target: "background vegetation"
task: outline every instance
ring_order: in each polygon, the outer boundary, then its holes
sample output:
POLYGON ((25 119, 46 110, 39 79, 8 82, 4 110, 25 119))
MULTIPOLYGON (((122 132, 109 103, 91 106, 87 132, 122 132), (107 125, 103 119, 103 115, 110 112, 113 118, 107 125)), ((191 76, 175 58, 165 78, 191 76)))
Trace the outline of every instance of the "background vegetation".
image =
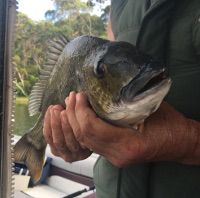
POLYGON ((45 14, 45 20, 38 22, 33 21, 26 15, 22 13, 18 12, 18 21, 16 25, 16 34, 14 54, 14 62, 16 66, 16 90, 17 96, 28 96, 33 86, 37 80, 40 72, 46 60, 46 54, 48 47, 48 41, 55 38, 55 32, 61 32, 66 35, 69 40, 71 40, 81 35, 93 35, 101 37, 106 38, 106 26, 108 18, 109 6, 103 9, 101 16, 93 15, 89 14, 92 12, 94 6, 100 5, 98 0, 90 0, 85 3, 78 0, 52 0, 55 6, 55 10, 48 10, 45 14))

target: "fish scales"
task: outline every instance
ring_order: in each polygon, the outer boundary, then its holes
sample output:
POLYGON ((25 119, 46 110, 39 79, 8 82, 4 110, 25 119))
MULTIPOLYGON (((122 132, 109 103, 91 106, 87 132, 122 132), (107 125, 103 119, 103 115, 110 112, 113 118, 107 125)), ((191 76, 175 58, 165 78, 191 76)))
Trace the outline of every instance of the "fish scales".
POLYGON ((163 99, 169 91, 171 84, 171 79, 165 76, 165 70, 164 66, 150 56, 138 51, 131 43, 123 42, 111 41, 97 37, 85 35, 70 41, 62 34, 58 36, 59 40, 50 42, 47 61, 41 74, 29 97, 29 114, 33 115, 41 113, 35 125, 24 134, 14 147, 14 157, 15 161, 24 161, 30 171, 33 181, 36 182, 40 179, 44 162, 45 155, 46 143, 43 134, 44 117, 48 107, 51 105, 61 104, 65 109, 65 99, 71 91, 81 92, 85 95, 92 108, 99 117, 112 124, 123 127, 127 127, 134 130, 132 126, 141 122, 158 108, 163 99))

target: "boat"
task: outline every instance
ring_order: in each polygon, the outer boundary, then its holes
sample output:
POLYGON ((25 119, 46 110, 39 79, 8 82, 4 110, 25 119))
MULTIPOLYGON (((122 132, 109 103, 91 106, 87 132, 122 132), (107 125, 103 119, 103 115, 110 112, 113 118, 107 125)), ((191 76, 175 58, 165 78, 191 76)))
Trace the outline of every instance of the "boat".
MULTIPOLYGON (((84 160, 71 163, 65 162, 62 158, 54 156, 51 152, 49 145, 47 145, 46 154, 47 159, 43 170, 44 175, 45 170, 46 166, 49 169, 45 171, 48 172, 47 176, 40 181, 35 185, 31 180, 28 170, 24 171, 23 167, 18 171, 16 171, 17 168, 15 163, 14 172, 15 172, 14 176, 15 180, 15 187, 14 198, 46 198, 44 197, 53 198, 68 198, 72 197, 83 198, 95 198, 95 189, 93 179, 93 167, 99 155, 94 153, 88 158, 84 160)), ((20 137, 18 136, 14 136, 14 144, 18 141, 20 137)))

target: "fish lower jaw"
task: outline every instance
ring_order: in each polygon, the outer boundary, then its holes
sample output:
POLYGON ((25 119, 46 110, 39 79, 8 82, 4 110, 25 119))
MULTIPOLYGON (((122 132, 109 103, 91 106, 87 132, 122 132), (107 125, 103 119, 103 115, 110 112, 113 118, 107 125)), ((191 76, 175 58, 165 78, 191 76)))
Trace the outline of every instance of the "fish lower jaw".
POLYGON ((162 95, 166 96, 171 86, 172 82, 170 78, 166 78, 164 79, 158 83, 153 86, 149 89, 143 92, 136 95, 130 103, 135 103, 133 102, 141 100, 145 98, 149 98, 150 95, 150 98, 155 96, 159 97, 159 94, 161 98, 162 96, 162 95))
POLYGON ((164 83, 161 89, 157 90, 157 92, 153 91, 148 93, 150 94, 144 97, 140 97, 140 100, 139 97, 134 100, 132 104, 127 104, 126 107, 131 113, 131 115, 129 115, 129 120, 131 120, 130 116, 131 117, 133 118, 133 122, 136 123, 141 122, 139 121, 148 117, 148 116, 157 110, 164 98, 167 94, 169 90, 171 85, 171 81, 167 82, 167 80, 165 84, 164 83), (136 118, 140 118, 140 120, 136 120, 136 118))
POLYGON ((166 80, 162 84, 149 91, 149 92, 144 95, 141 95, 135 98, 134 98, 132 102, 124 103, 126 102, 121 101, 121 103, 118 107, 117 111, 110 113, 112 114, 107 115, 109 118, 109 120, 113 120, 115 122, 121 122, 132 125, 141 123, 142 121, 146 119, 149 115, 157 110, 160 104, 168 92, 170 88, 171 84, 171 80, 170 79, 166 80))

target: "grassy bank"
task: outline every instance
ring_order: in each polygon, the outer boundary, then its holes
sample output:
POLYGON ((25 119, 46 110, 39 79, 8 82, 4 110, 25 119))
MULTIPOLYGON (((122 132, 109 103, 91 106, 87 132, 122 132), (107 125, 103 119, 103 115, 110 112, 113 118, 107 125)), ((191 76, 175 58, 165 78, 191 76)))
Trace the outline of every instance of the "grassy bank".
POLYGON ((28 97, 17 97, 16 99, 16 103, 19 104, 27 104, 28 102, 28 97))

